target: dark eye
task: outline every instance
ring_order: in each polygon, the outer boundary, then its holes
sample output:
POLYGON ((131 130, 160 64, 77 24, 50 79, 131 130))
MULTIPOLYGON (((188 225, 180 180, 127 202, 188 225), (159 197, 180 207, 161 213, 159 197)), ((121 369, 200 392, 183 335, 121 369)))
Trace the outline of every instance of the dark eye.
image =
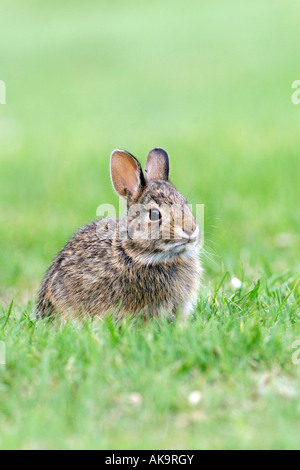
POLYGON ((157 221, 161 219, 161 214, 159 210, 155 209, 150 209, 149 213, 149 217, 152 222, 157 221))

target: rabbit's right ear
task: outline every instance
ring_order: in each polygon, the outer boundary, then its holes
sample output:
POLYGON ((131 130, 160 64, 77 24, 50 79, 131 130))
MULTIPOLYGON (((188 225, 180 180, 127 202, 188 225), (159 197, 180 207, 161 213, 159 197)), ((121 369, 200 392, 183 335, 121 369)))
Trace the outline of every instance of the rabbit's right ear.
POLYGON ((128 196, 135 197, 141 188, 145 185, 145 181, 141 166, 137 159, 129 153, 123 150, 116 149, 112 152, 111 157, 111 178, 113 186, 118 195, 126 199, 128 196))
POLYGON ((163 149, 158 147, 151 150, 148 155, 145 170, 145 176, 147 181, 163 180, 168 181, 169 177, 169 158, 168 153, 163 149))

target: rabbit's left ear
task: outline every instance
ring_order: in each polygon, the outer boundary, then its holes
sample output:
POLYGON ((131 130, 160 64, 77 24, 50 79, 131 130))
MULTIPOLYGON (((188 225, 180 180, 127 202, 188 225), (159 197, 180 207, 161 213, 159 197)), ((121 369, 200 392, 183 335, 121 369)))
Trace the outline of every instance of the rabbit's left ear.
POLYGON ((139 192, 141 188, 145 185, 145 181, 141 166, 137 159, 129 153, 123 150, 115 149, 111 155, 111 177, 114 188, 118 195, 126 199, 129 197, 135 197, 139 192))
POLYGON ((163 180, 168 181, 169 175, 169 158, 168 154, 164 149, 160 148, 154 148, 149 152, 146 164, 145 171, 145 177, 147 181, 159 180, 163 180))

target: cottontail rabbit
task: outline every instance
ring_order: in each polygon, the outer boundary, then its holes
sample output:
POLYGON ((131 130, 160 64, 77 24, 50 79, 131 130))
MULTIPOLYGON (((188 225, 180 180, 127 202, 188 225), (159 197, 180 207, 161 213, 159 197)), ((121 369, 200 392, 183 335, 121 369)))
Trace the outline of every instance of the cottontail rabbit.
POLYGON ((190 313, 196 300, 201 270, 198 258, 199 229, 186 200, 169 181, 169 158, 167 152, 159 147, 149 152, 144 174, 137 159, 124 150, 113 150, 111 157, 111 177, 115 192, 127 200, 127 214, 121 219, 104 219, 93 222, 78 230, 58 255, 47 272, 40 290, 37 308, 39 315, 43 317, 52 314, 59 314, 66 318, 73 314, 102 316, 109 312, 116 312, 119 318, 128 315, 141 315, 142 317, 166 315, 170 317, 178 311, 185 316, 190 313))

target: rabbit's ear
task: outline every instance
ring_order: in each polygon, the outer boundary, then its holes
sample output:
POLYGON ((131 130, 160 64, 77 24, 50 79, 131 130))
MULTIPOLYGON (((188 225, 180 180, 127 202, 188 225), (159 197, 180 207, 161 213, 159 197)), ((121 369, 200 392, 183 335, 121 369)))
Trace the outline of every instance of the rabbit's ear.
POLYGON ((129 194, 132 198, 137 194, 141 187, 145 185, 145 182, 141 166, 137 159, 129 153, 122 150, 117 149, 112 152, 111 157, 111 177, 113 186, 118 195, 126 199, 129 194))
POLYGON ((145 176, 147 181, 154 180, 163 180, 168 181, 169 175, 169 158, 168 154, 164 149, 160 148, 154 148, 149 152, 146 164, 145 171, 145 176))

